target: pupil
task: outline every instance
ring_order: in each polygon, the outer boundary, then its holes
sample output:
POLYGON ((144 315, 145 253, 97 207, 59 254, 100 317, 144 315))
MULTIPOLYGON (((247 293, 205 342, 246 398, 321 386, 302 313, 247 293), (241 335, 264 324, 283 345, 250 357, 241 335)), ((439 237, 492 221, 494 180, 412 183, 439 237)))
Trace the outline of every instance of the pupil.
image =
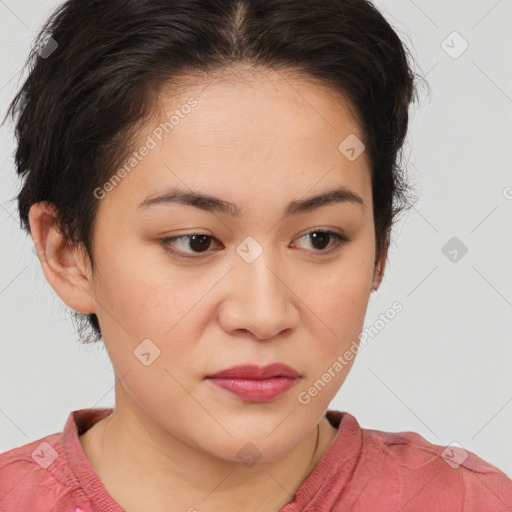
POLYGON ((209 245, 208 243, 205 243, 209 237, 206 235, 192 235, 190 242, 190 244, 191 248, 195 250, 196 248, 200 250, 197 252, 201 252, 201 250, 207 249, 209 245), (194 243, 198 245, 198 247, 194 247, 194 243))
POLYGON ((320 233, 316 232, 311 235, 312 241, 314 246, 314 242, 316 242, 320 241, 320 245, 321 245, 320 249, 324 249, 328 244, 328 240, 330 236, 328 233, 320 233), (323 243, 321 242, 326 242, 327 240, 327 243, 323 243))

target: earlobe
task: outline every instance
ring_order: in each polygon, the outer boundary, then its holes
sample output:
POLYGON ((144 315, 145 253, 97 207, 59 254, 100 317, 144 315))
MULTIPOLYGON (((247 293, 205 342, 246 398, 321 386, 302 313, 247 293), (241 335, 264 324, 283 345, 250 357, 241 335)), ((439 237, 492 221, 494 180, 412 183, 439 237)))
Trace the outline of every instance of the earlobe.
POLYGON ((57 221, 58 211, 53 204, 46 202, 40 202, 32 205, 29 214, 29 219, 31 234, 43 272, 47 280, 58 295, 69 307, 79 312, 86 314, 95 312, 95 303, 92 293, 92 277, 85 262, 84 255, 68 243, 57 227, 57 221))
POLYGON ((372 291, 377 291, 382 281, 382 275, 376 272, 372 285, 372 291))
POLYGON ((380 286, 383 279, 386 264, 387 256, 387 250, 382 252, 384 253, 376 263, 374 270, 373 280, 372 287, 372 291, 377 291, 380 286))

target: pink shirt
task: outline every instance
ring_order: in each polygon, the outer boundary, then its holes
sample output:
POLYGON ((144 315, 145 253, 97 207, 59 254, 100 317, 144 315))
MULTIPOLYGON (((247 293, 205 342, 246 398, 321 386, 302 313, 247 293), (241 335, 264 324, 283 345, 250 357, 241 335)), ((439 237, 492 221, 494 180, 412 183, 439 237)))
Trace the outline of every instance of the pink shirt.
MULTIPOLYGON (((338 434, 315 468, 290 501, 278 512, 375 511, 417 512, 421 511, 512 512, 512 481, 500 470, 479 458, 474 453, 432 444, 415 432, 393 433, 361 428, 354 416, 346 412, 328 410, 326 414, 332 425, 338 428, 338 434)), ((108 493, 83 452, 78 437, 98 420, 111 413, 112 409, 84 409, 70 412, 63 433, 56 433, 0 454, 0 511, 5 512, 123 512, 124 510, 108 493)))

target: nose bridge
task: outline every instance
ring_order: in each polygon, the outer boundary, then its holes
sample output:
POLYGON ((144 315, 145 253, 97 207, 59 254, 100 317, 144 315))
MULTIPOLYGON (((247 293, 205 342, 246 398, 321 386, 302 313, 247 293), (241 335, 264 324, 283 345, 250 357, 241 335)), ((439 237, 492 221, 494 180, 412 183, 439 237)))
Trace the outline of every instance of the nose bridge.
POLYGON ((260 337, 270 337, 287 327, 290 320, 288 316, 288 309, 290 305, 290 297, 292 293, 286 285, 286 278, 281 275, 283 271, 277 253, 269 245, 264 246, 251 237, 249 237, 236 248, 237 254, 233 270, 236 281, 235 288, 236 303, 238 323, 238 328, 249 330, 260 337))
POLYGON ((239 257, 235 267, 237 275, 246 286, 239 287, 248 295, 250 301, 262 301, 268 303, 275 301, 276 303, 282 302, 283 288, 282 279, 278 278, 281 266, 277 260, 275 253, 269 245, 264 248, 258 242, 258 248, 253 241, 240 244, 237 250, 239 257), (243 253, 248 247, 250 252, 243 253))

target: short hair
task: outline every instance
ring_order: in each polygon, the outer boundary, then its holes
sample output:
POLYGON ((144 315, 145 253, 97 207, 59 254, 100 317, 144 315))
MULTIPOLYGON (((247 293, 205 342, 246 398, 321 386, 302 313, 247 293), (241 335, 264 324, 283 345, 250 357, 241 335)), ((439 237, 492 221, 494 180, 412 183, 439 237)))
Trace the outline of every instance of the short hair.
MULTIPOLYGON (((365 0, 67 0, 54 11, 39 33, 27 60, 28 76, 10 104, 7 114, 14 119, 17 145, 15 159, 16 172, 25 179, 17 197, 20 220, 25 231, 30 232, 28 216, 31 205, 40 201, 53 202, 59 213, 58 228, 69 243, 83 245, 94 269, 92 240, 98 201, 93 191, 105 183, 125 158, 137 127, 153 113, 159 92, 181 76, 197 73, 210 73, 241 63, 258 69, 289 70, 321 83, 344 95, 353 108, 362 131, 371 170, 377 260, 389 248, 391 228, 399 213, 407 209, 410 189, 401 165, 401 151, 408 127, 408 107, 413 98, 416 75, 409 62, 410 54, 388 22, 372 3, 365 0)), ((82 343, 101 340, 101 329, 96 315, 74 312, 82 343)))

